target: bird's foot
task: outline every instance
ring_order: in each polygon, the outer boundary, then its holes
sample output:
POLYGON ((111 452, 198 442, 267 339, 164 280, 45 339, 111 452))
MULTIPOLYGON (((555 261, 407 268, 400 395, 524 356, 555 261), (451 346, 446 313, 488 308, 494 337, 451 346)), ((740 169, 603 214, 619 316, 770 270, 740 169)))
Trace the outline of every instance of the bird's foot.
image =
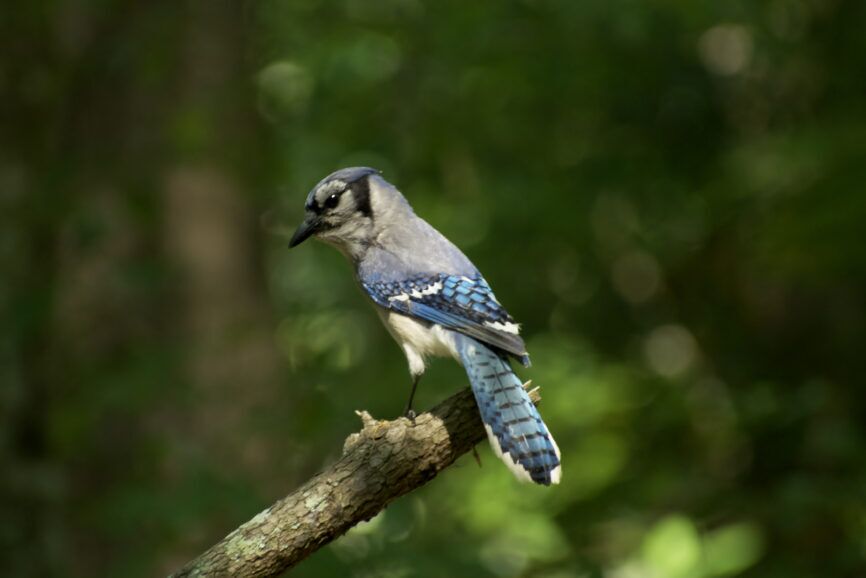
POLYGON ((482 467, 481 459, 479 453, 478 455, 477 446, 473 446, 472 448, 472 452, 475 460, 479 467, 482 467))
POLYGON ((416 413, 411 408, 407 408, 404 413, 404 417, 408 419, 414 424, 415 422, 416 417, 416 413))

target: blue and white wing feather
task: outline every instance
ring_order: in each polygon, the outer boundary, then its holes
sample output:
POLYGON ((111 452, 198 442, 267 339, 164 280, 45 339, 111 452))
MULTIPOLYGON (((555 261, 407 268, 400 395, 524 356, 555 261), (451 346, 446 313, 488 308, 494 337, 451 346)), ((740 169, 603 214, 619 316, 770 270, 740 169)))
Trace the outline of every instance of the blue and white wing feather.
POLYGON ((399 281, 362 281, 362 286, 375 303, 387 309, 444 327, 474 338, 519 359, 525 365, 529 366, 529 360, 523 340, 518 335, 519 327, 497 299, 484 278, 479 275, 472 277, 456 275, 439 274, 435 275, 422 275, 399 281))
POLYGON ((400 281, 362 281, 362 286, 375 303, 386 309, 430 324, 434 333, 440 327, 458 333, 451 339, 455 353, 466 369, 492 448, 518 479, 546 485, 559 483, 561 472, 559 450, 537 410, 508 363, 507 354, 516 357, 526 365, 530 365, 524 343, 517 333, 518 326, 498 301, 487 283, 480 275, 473 277, 440 274, 419 276, 400 281))

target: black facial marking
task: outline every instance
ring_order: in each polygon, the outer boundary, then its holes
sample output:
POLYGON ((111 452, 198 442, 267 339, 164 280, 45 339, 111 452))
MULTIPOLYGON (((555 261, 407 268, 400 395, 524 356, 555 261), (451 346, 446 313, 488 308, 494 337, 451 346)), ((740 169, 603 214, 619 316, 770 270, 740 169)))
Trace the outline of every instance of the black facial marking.
POLYGON ((341 193, 333 193, 325 200, 324 205, 327 209, 332 209, 336 207, 339 203, 341 193))
POLYGON ((373 218, 370 200, 370 193, 369 176, 365 175, 350 184, 357 209, 365 216, 371 219, 373 218))
POLYGON ((337 181, 347 184, 345 189, 334 191, 325 200, 320 202, 312 192, 304 208, 309 212, 321 216, 339 205, 339 198, 347 190, 351 190, 353 194, 353 200, 357 210, 372 220, 372 210, 370 199, 369 176, 382 173, 380 171, 366 167, 353 167, 334 172, 316 186, 315 192, 320 192, 322 188, 333 184, 337 181))
POLYGON ((309 200, 305 206, 305 210, 315 213, 317 215, 321 214, 322 208, 318 204, 314 198, 309 200))

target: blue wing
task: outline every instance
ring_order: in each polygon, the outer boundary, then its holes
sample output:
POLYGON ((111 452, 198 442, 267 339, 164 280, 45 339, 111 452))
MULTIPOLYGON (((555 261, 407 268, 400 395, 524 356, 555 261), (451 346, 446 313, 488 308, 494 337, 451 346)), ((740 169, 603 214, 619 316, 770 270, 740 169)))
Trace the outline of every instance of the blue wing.
POLYGON ((400 281, 362 281, 362 286, 375 303, 385 308, 457 331, 517 357, 527 366, 529 362, 524 342, 517 334, 517 326, 512 318, 496 299, 487 282, 479 274, 473 278, 463 276, 439 274, 421 276, 400 281))

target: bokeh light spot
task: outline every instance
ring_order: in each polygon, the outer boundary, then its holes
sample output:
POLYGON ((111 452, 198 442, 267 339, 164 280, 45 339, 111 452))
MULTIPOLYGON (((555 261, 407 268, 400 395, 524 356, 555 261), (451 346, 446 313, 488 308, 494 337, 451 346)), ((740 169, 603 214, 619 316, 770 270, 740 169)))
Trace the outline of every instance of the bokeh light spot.
POLYGON ((752 37, 749 31, 742 25, 730 24, 713 26, 701 36, 698 43, 698 52, 702 62, 709 71, 721 76, 732 76, 743 72, 748 66, 752 58, 753 46, 752 37))
POLYGON ((684 374, 694 366, 698 353, 697 341, 684 326, 672 324, 659 327, 652 331, 646 339, 644 346, 644 352, 646 360, 651 369, 663 377, 672 378, 678 377, 684 374))

